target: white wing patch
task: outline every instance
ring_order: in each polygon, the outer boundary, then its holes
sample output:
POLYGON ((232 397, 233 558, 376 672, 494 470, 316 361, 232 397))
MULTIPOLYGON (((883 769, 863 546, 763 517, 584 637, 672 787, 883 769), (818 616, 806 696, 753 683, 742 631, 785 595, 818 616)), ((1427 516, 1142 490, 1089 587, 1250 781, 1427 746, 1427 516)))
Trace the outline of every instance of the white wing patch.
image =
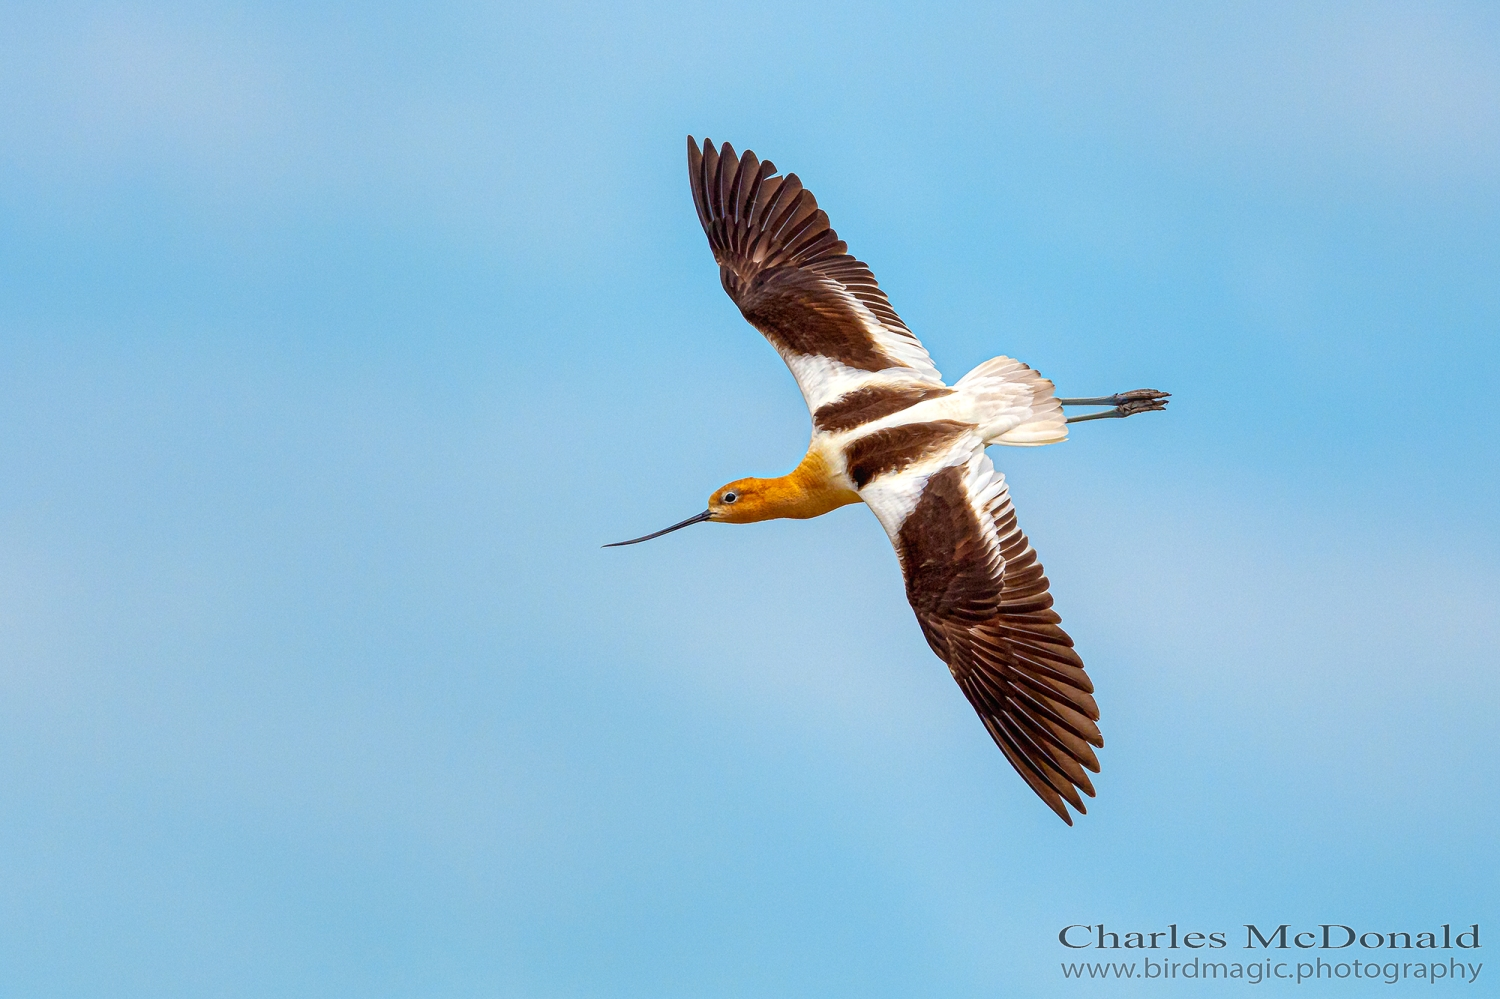
POLYGON ((984 450, 984 442, 973 432, 959 438, 947 450, 899 472, 882 474, 859 491, 861 498, 873 511, 893 543, 897 543, 900 528, 917 504, 931 476, 942 469, 955 466, 965 466, 964 486, 971 506, 975 511, 987 544, 998 555, 1000 541, 994 529, 994 512, 1008 502, 1008 491, 1003 477, 994 467, 984 450))
POLYGON ((927 371, 905 367, 894 367, 875 372, 851 367, 821 354, 802 354, 778 350, 798 385, 811 414, 823 406, 861 388, 880 385, 901 386, 918 385, 938 387, 944 384, 929 361, 927 371))
POLYGON ((882 352, 897 362, 899 366, 912 372, 915 378, 943 385, 942 377, 925 348, 913 334, 893 331, 884 325, 875 314, 842 285, 829 279, 837 288, 838 295, 857 316, 862 326, 882 352))
POLYGON ((892 367, 877 371, 855 368, 822 354, 804 354, 777 348, 797 382, 810 412, 815 412, 824 405, 861 388, 877 385, 919 385, 944 386, 942 376, 921 343, 913 336, 894 333, 842 285, 831 279, 824 279, 825 286, 835 293, 854 313, 879 350, 895 362, 892 367))

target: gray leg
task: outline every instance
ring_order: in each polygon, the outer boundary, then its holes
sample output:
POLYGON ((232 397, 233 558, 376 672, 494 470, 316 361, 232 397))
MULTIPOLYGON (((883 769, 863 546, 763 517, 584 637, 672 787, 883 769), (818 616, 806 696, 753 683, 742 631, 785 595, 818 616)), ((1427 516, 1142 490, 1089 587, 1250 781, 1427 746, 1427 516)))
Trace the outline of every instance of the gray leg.
POLYGON ((1058 399, 1062 406, 1114 406, 1108 411, 1066 418, 1067 424, 1107 418, 1122 418, 1144 412, 1165 410, 1170 394, 1152 389, 1140 389, 1104 397, 1058 399))

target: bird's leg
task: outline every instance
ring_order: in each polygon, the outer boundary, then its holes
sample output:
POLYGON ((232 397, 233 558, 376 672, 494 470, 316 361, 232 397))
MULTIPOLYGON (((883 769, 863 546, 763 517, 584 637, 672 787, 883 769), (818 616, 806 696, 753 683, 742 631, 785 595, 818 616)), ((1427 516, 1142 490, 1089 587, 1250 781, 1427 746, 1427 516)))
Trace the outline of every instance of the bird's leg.
POLYGON ((1143 412, 1164 410, 1170 393, 1149 389, 1140 389, 1104 397, 1057 399, 1062 406, 1109 406, 1115 407, 1107 411, 1066 418, 1066 423, 1073 423, 1106 418, 1123 418, 1143 412))

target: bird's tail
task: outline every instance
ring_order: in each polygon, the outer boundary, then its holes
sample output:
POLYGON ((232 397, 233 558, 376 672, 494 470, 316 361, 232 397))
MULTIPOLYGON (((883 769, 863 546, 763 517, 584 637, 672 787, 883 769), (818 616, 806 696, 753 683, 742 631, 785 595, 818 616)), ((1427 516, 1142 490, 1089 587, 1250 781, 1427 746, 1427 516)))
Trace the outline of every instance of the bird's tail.
POLYGON ((1061 405, 1055 397, 1053 384, 1023 363, 1002 355, 982 363, 958 381, 954 387, 957 392, 967 397, 973 408, 973 419, 986 443, 1020 446, 1035 446, 1063 441, 1067 438, 1067 425, 1061 405))

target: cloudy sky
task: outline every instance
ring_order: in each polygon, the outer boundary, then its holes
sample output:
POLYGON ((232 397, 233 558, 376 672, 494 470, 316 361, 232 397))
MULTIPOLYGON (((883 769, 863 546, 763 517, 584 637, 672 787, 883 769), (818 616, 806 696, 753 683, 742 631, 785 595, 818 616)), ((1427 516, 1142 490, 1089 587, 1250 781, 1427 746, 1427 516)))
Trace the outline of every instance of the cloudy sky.
POLYGON ((0 4, 0 980, 0 993, 31 996, 951 996, 1143 994, 1140 986, 1061 985, 1061 926, 1228 931, 1237 946, 1247 922, 1415 931, 1497 921, 1500 509, 1500 16, 1491 4, 972 5, 354 4, 0 4), (684 136, 733 141, 800 175, 950 379, 1001 352, 1027 360, 1072 396, 1151 386, 1174 392, 1167 414, 1083 426, 1061 447, 992 450, 1096 683, 1107 744, 1090 814, 1067 829, 1014 776, 915 627, 887 539, 867 510, 851 506, 818 521, 695 528, 634 549, 597 547, 683 519, 729 479, 786 472, 805 448, 809 418, 787 370, 725 297, 686 191, 684 136))

